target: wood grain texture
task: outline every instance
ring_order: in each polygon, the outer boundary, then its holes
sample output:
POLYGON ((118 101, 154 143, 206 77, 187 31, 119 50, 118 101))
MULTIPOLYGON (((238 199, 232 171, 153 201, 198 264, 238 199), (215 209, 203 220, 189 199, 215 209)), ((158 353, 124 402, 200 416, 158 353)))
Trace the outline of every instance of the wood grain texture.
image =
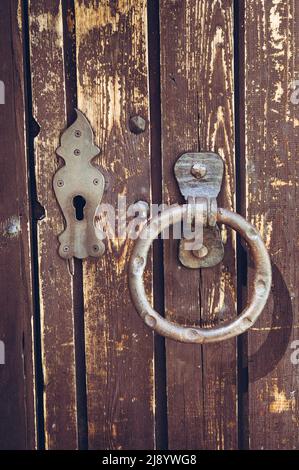
POLYGON ((258 2, 245 0, 245 115, 246 133, 245 146, 246 184, 246 216, 260 231, 272 257, 273 277, 272 296, 257 325, 252 328, 249 335, 249 444, 251 449, 299 449, 299 366, 291 363, 292 342, 299 339, 298 294, 298 264, 299 260, 298 239, 298 180, 299 104, 292 103, 293 81, 299 79, 298 37, 299 19, 299 5, 297 1, 275 0, 258 2))
MULTIPOLYGON (((187 151, 214 151, 219 153, 225 162, 225 175, 221 194, 218 199, 219 206, 235 208, 233 77, 233 9, 231 0, 196 0, 172 1, 162 0, 160 14, 161 44, 161 84, 163 177, 164 203, 183 202, 174 178, 173 168, 178 156, 187 151)), ((167 353, 169 448, 174 449, 233 449, 237 446, 236 387, 236 340, 230 340, 223 343, 201 347, 166 341, 167 353)), ((225 245, 225 257, 221 265, 213 269, 189 270, 179 265, 177 244, 173 241, 165 242, 165 295, 166 317, 182 324, 199 325, 210 327, 218 324, 225 319, 233 318, 236 310, 235 238, 229 231, 223 230, 225 245)))
POLYGON ((1 163, 0 186, 1 190, 0 205, 1 220, 0 241, 1 256, 0 275, 1 294, 0 339, 5 344, 5 365, 0 365, 0 449, 34 449, 36 445, 35 422, 33 356, 33 330, 32 282, 30 268, 30 209, 27 182, 27 157, 25 141, 25 115, 24 88, 22 8, 20 2, 4 0, 0 5, 0 78, 5 84, 5 104, 0 104, 0 125, 1 133, 0 144, 1 163))
POLYGON ((69 271, 67 262, 58 256, 58 236, 63 230, 63 218, 53 192, 52 179, 61 163, 55 153, 59 143, 60 134, 66 126, 66 102, 63 39, 62 2, 30 0, 29 4, 30 36, 30 51, 32 86, 32 100, 33 114, 40 127, 40 132, 34 141, 37 193, 38 202, 45 208, 45 218, 38 222, 38 244, 41 332, 42 360, 44 380, 44 399, 45 445, 47 449, 73 449, 77 447, 77 419, 74 334, 73 301, 72 295, 73 279, 69 271))
MULTIPOLYGON (((129 118, 138 114, 148 121, 147 35, 146 0, 128 1, 90 1, 76 0, 75 5, 77 44, 78 107, 89 119, 96 135, 96 143, 103 150, 97 161, 104 172, 107 183, 107 189, 103 197, 103 202, 112 204, 116 209, 118 195, 126 196, 128 205, 140 200, 150 203, 150 173, 148 124, 144 133, 137 135, 129 131, 129 118)), ((106 251, 100 260, 86 260, 83 267, 84 277, 84 291, 89 449, 150 449, 154 447, 154 405, 153 338, 152 333, 139 318, 130 299, 127 278, 128 263, 133 243, 126 238, 116 237, 106 242, 106 251)), ((147 277, 149 296, 151 292, 151 271, 149 266, 147 277)))

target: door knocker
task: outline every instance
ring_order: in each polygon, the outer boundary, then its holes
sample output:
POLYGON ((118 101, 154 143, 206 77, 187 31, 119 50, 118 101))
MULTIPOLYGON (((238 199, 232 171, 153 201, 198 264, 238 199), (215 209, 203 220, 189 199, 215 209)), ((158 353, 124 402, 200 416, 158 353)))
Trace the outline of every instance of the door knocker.
POLYGON ((175 172, 181 192, 187 201, 187 205, 177 205, 166 210, 154 218, 144 227, 140 233, 132 253, 129 266, 129 284, 132 298, 137 311, 146 324, 156 332, 168 338, 185 343, 211 343, 231 338, 245 332, 256 322, 266 303, 270 292, 271 284, 271 265, 269 255, 258 231, 241 216, 229 210, 217 207, 216 197, 220 190, 223 171, 223 162, 219 155, 212 153, 189 153, 181 156, 175 167, 175 172), (250 293, 248 305, 236 319, 228 324, 213 328, 206 328, 182 326, 166 319, 153 309, 148 300, 145 291, 143 277, 149 250, 154 239, 171 224, 180 223, 188 214, 194 217, 199 208, 203 217, 204 229, 209 235, 201 247, 193 253, 185 254, 184 249, 184 240, 181 241, 179 256, 182 263, 191 268, 199 266, 213 266, 222 259, 223 253, 219 232, 216 226, 216 222, 227 225, 238 232, 243 237, 250 247, 255 269, 252 292, 250 293))

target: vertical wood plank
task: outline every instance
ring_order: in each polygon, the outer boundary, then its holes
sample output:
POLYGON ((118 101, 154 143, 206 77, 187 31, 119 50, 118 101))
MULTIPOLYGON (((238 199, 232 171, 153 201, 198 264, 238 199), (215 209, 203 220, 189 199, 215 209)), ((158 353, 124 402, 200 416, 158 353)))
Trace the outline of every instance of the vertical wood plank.
MULTIPOLYGON (((220 207, 235 208, 234 125, 233 87, 233 6, 231 0, 194 0, 172 1, 162 0, 160 13, 161 45, 162 137, 164 203, 183 202, 177 187, 173 171, 175 160, 186 151, 205 150, 219 152, 225 163, 225 177, 218 203, 220 207)), ((167 352, 169 445, 170 449, 234 449, 237 445, 236 388, 236 342, 235 339, 214 345, 189 345, 166 341, 167 352)), ((165 242, 165 313, 168 318, 183 324, 198 325, 209 327, 217 325, 225 319, 233 319, 236 309, 235 237, 228 231, 223 230, 225 242, 225 258, 219 267, 199 271, 189 270, 181 266, 178 259, 178 245, 173 241, 165 242)))
POLYGON ((299 19, 299 6, 297 1, 277 0, 263 1, 245 0, 245 115, 246 215, 250 221, 258 227, 271 254, 273 271, 273 286, 271 298, 257 325, 252 328, 249 335, 249 443, 251 449, 299 449, 299 418, 298 365, 291 363, 292 342, 298 339, 299 318, 298 313, 298 265, 299 261, 298 238, 298 179, 299 105, 292 101, 293 81, 299 79, 298 37, 299 19))
POLYGON ((72 294, 73 280, 66 262, 58 256, 58 236, 63 230, 63 218, 54 195, 52 184, 53 175, 61 165, 55 153, 61 132, 66 126, 66 103, 65 74, 63 56, 63 32, 62 1, 53 2, 49 0, 29 0, 30 52, 32 83, 32 103, 33 115, 40 127, 40 132, 34 142, 37 194, 38 201, 44 208, 46 217, 38 222, 38 248, 41 336, 42 358, 44 381, 44 396, 45 445, 47 449, 73 449, 77 447, 77 417, 73 302, 72 294))
MULTIPOLYGON (((108 186, 102 201, 116 208, 118 195, 126 196, 128 205, 140 200, 150 203, 149 131, 136 135, 129 130, 129 118, 139 114, 148 122, 147 25, 146 0, 100 1, 75 0, 77 42, 78 106, 87 116, 95 132, 96 140, 102 151, 97 161, 105 173, 108 186)), ((118 237, 106 243, 106 252, 100 260, 86 260, 83 267, 84 282, 86 355, 89 449, 151 449, 154 445, 153 335, 151 331, 145 327, 138 317, 129 295, 127 277, 127 268, 133 242, 118 237)), ((151 290, 151 273, 150 268, 147 275, 149 295, 151 290)))
POLYGON ((1 254, 0 275, 1 295, 0 340, 4 343, 5 355, 5 364, 0 364, 0 448, 5 450, 14 449, 34 449, 36 445, 35 420, 33 356, 33 321, 32 288, 30 252, 30 210, 28 189, 27 158, 25 134, 24 73, 23 52, 23 18, 21 2, 4 0, 0 5, 0 78, 5 87, 5 104, 0 104, 0 117, 1 143, 0 147, 1 159, 0 188, 1 188, 0 207, 1 218, 0 225, 0 244, 1 254))

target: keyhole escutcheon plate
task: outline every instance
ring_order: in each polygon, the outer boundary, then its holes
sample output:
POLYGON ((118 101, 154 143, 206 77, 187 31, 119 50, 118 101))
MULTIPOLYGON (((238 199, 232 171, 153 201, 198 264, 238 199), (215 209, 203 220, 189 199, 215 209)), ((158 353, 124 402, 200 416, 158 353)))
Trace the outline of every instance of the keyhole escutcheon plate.
POLYGON ((82 112, 76 110, 78 119, 62 133, 60 146, 55 152, 64 160, 65 165, 58 170, 54 176, 53 183, 55 194, 65 219, 65 231, 58 236, 60 242, 59 255, 66 259, 75 258, 83 259, 89 256, 98 257, 104 253, 104 246, 100 231, 95 229, 94 221, 96 211, 102 199, 105 183, 103 175, 97 167, 90 162, 100 153, 100 149, 94 144, 94 135, 89 122, 82 112))

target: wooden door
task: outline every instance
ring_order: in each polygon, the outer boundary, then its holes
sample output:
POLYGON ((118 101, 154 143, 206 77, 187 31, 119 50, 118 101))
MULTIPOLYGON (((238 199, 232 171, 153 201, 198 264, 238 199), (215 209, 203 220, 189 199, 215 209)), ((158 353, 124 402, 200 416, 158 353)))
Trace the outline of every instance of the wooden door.
MULTIPOLYGON (((5 354, 0 357, 0 449, 299 449, 299 413, 298 222, 299 56, 299 6, 296 1, 280 0, 59 0, 3 0, 0 4, 0 83, 6 99, 0 105, 1 162, 1 290, 0 345, 5 354), (74 121, 76 107, 88 118, 101 151, 96 160, 107 182, 102 201, 117 207, 118 195, 126 195, 128 205, 141 201, 148 203, 183 203, 172 169, 182 152, 213 151, 224 160, 225 173, 218 205, 240 213, 258 228, 271 257, 273 277, 271 296, 258 322, 244 335, 213 345, 187 345, 154 334, 137 315, 128 289, 128 263, 135 242, 124 237, 109 240, 102 258, 66 261, 58 255, 58 236, 63 230, 64 220, 53 191, 52 176, 64 164, 55 153, 62 132, 74 121), (134 132, 131 125, 134 115, 143 118, 146 128, 134 132)), ((248 285, 254 272, 241 240, 231 230, 221 227, 226 256, 218 267, 196 270, 184 268, 178 260, 178 241, 155 240, 146 272, 146 291, 157 311, 172 321, 209 328, 236 317, 246 304, 248 285)))

